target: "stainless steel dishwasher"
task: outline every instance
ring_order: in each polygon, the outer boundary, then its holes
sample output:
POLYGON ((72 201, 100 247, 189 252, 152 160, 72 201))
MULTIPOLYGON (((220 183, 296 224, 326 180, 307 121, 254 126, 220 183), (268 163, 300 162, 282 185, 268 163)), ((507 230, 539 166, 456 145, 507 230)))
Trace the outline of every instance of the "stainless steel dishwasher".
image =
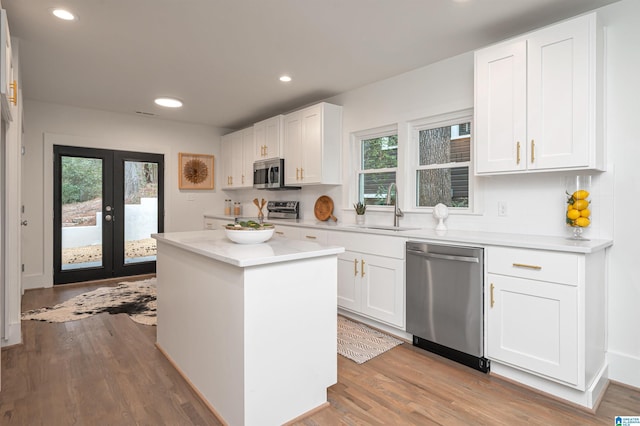
POLYGON ((407 332, 413 335, 413 345, 461 363, 484 372, 489 370, 489 361, 484 357, 483 330, 483 248, 451 246, 412 241, 406 243, 406 314, 407 332))

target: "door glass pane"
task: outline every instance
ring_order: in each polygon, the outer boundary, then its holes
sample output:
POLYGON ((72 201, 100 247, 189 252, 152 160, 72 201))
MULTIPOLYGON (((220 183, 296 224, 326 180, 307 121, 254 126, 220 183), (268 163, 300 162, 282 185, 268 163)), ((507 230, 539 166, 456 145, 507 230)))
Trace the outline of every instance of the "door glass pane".
POLYGON ((102 193, 103 159, 65 156, 61 156, 61 180, 62 226, 61 234, 62 270, 76 269, 103 266, 102 255, 102 212, 103 206, 102 193))
POLYGON ((137 263, 156 260, 156 242, 150 235, 158 232, 158 163, 135 161, 125 161, 124 174, 124 200, 125 210, 124 214, 125 250, 125 264, 137 263))

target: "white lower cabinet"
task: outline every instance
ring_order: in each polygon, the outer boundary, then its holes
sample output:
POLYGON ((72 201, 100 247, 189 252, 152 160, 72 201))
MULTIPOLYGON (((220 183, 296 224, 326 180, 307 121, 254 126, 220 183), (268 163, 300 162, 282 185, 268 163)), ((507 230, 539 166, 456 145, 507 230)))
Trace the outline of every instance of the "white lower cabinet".
POLYGON ((338 307, 390 325, 405 330, 405 282, 404 278, 405 264, 404 260, 406 239, 402 238, 377 235, 370 235, 347 232, 330 232, 328 239, 328 244, 343 246, 348 251, 338 256, 338 307))
POLYGON ((571 286, 498 275, 489 274, 491 298, 488 320, 488 358, 505 362, 536 373, 576 385, 578 373, 578 347, 577 330, 578 326, 577 303, 578 290, 571 286))
POLYGON ((223 228, 223 226, 228 224, 230 220, 219 219, 208 217, 205 216, 203 226, 204 224, 204 229, 209 230, 218 230, 223 228))
POLYGON ((487 356, 492 362, 492 371, 567 399, 575 398, 573 402, 588 406, 593 402, 588 393, 600 391, 598 383, 606 370, 605 349, 605 250, 592 253, 572 253, 504 247, 487 247, 487 271, 485 287, 485 309, 487 320, 487 356), (573 394, 563 391, 556 383, 585 392, 573 394))
POLYGON ((288 226, 284 226, 279 224, 276 224, 274 232, 274 237, 277 238, 300 239, 301 228, 297 227, 288 226))
POLYGON ((404 261, 396 259, 356 252, 346 252, 338 256, 338 306, 398 327, 404 328, 404 261))

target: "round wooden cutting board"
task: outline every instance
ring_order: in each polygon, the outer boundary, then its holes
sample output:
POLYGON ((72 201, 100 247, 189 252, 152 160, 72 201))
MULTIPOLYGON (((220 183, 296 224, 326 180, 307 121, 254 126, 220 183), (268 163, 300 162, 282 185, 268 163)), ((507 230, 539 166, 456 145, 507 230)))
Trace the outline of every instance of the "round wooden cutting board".
POLYGON ((320 196, 317 200, 314 207, 314 213, 317 219, 321 221, 325 221, 330 218, 335 221, 338 219, 332 214, 334 206, 333 200, 327 196, 320 196))

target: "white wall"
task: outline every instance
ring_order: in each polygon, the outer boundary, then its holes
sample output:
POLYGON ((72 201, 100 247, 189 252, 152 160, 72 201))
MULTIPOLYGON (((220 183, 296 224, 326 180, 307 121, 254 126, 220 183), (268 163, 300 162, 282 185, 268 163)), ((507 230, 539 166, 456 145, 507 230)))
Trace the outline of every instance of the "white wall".
POLYGON ((25 207, 24 218, 28 220, 29 226, 23 229, 23 260, 25 267, 23 278, 23 289, 52 286, 52 258, 51 213, 52 193, 52 186, 50 142, 45 141, 45 133, 49 141, 59 144, 164 154, 165 168, 165 232, 202 229, 202 212, 214 209, 218 200, 225 199, 220 191, 178 191, 178 174, 177 161, 179 152, 210 154, 216 155, 215 167, 216 187, 221 172, 219 163, 219 139, 224 130, 202 125, 193 125, 144 117, 71 107, 26 100, 24 105, 25 131, 23 142, 26 150, 23 160, 23 203, 25 207))
POLYGON ((640 233, 634 219, 640 209, 640 178, 637 167, 640 156, 640 144, 638 140, 638 117, 640 113, 640 90, 638 84, 640 65, 640 3, 636 0, 626 0, 601 9, 601 17, 606 29, 607 47, 606 71, 607 75, 606 94, 606 132, 610 159, 614 166, 611 171, 614 183, 614 215, 612 220, 614 245, 610 251, 608 308, 609 316, 608 356, 610 363, 610 378, 640 388, 640 319, 638 315, 640 308, 640 276, 635 266, 638 261, 637 250, 640 233))

